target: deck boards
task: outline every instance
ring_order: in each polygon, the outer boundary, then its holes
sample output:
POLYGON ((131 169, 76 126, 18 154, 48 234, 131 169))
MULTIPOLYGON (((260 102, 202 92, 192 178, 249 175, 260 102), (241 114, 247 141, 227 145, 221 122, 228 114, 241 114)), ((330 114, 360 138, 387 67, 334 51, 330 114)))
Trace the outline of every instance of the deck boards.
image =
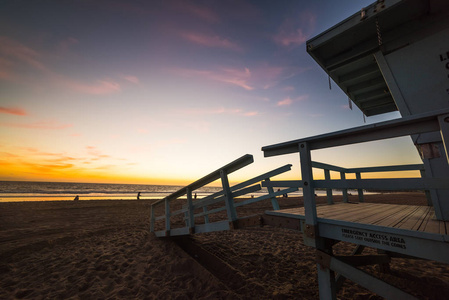
MULTIPOLYGON (((440 221, 435 219, 435 213, 433 207, 425 206, 388 204, 366 203, 340 203, 331 205, 317 205, 317 215, 319 218, 345 221, 366 224, 404 229, 409 230, 426 232, 446 235, 449 231, 449 221, 440 221)), ((279 210, 275 212, 288 215, 305 216, 304 207, 279 210)))

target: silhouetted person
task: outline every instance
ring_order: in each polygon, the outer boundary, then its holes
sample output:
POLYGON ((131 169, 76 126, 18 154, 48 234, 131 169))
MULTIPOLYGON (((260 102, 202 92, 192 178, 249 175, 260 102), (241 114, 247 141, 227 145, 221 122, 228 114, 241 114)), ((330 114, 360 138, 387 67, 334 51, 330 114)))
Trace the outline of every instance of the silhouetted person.
POLYGON ((137 200, 140 200, 140 196, 141 192, 138 192, 137 196, 137 200))
POLYGON ((75 196, 74 201, 79 201, 79 196, 77 194, 76 197, 75 196))

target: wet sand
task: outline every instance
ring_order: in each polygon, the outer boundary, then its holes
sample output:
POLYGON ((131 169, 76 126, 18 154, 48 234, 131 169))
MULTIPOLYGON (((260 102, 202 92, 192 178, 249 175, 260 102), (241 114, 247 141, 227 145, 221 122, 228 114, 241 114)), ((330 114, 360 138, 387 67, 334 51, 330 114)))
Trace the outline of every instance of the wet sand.
MULTIPOLYGON (((0 299, 49 299, 205 299, 318 299, 318 290, 314 250, 303 244, 301 232, 267 227, 260 227, 195 235, 188 241, 155 238, 149 231, 150 201, 104 201, 81 201, 0 203, 0 299)), ((363 269, 404 289, 421 299, 446 299, 449 294, 449 265, 430 261, 393 258, 390 273, 381 273, 374 265, 363 269)), ((418 193, 366 195, 366 202, 426 205, 425 195, 418 193)), ((383 299, 347 280, 338 295, 338 299, 383 299)), ((261 213, 270 208, 270 202, 266 201, 238 209, 239 216, 261 213)), ((302 205, 302 200, 297 198, 281 199, 281 207, 285 208, 302 205)), ((349 254, 355 245, 340 243, 334 247, 338 254, 349 254)), ((357 196, 351 196, 350 201, 357 201, 357 196)), ((325 202, 325 197, 319 197, 318 202, 325 202)))

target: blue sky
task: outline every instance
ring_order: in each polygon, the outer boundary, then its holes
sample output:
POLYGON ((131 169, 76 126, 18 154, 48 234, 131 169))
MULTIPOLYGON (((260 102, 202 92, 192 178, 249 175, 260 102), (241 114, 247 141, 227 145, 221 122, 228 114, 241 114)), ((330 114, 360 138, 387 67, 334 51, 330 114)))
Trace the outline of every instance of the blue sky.
MULTIPOLYGON (((0 6, 0 166, 0 180, 39 180, 56 181, 184 184, 194 180, 247 153, 254 154, 255 163, 230 178, 239 181, 288 163, 295 164, 295 169, 283 178, 294 179, 299 177, 297 155, 263 159, 262 146, 366 124, 362 114, 356 107, 349 109, 347 98, 335 84, 329 91, 327 75, 305 51, 305 41, 369 5, 372 1, 348 1, 330 1, 32 1, 1 1, 0 6)), ((311 157, 315 160, 350 167, 420 162, 409 138, 317 152, 311 157)), ((400 117, 398 112, 365 119, 369 123, 400 117)))

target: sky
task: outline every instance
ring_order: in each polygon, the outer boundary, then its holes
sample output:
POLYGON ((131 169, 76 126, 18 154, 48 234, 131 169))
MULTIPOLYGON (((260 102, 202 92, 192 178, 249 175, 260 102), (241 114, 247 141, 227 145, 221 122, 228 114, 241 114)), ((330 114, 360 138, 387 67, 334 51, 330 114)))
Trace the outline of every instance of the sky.
MULTIPOLYGON (((305 51, 306 41, 369 5, 374 0, 310 1, 299 0, 269 1, 170 0, 166 1, 7 1, 0 1, 0 180, 92 182, 152 184, 187 184, 248 153, 254 156, 254 163, 230 175, 231 182, 241 181, 286 164, 293 164, 293 170, 279 177, 283 179, 300 179, 298 154, 264 158, 261 147, 273 144, 400 117, 398 112, 366 118, 357 107, 349 108, 347 96, 335 84, 329 89, 328 76, 305 51)), ((421 163, 410 139, 406 137, 387 141, 322 150, 312 152, 312 160, 346 167, 421 163)))

